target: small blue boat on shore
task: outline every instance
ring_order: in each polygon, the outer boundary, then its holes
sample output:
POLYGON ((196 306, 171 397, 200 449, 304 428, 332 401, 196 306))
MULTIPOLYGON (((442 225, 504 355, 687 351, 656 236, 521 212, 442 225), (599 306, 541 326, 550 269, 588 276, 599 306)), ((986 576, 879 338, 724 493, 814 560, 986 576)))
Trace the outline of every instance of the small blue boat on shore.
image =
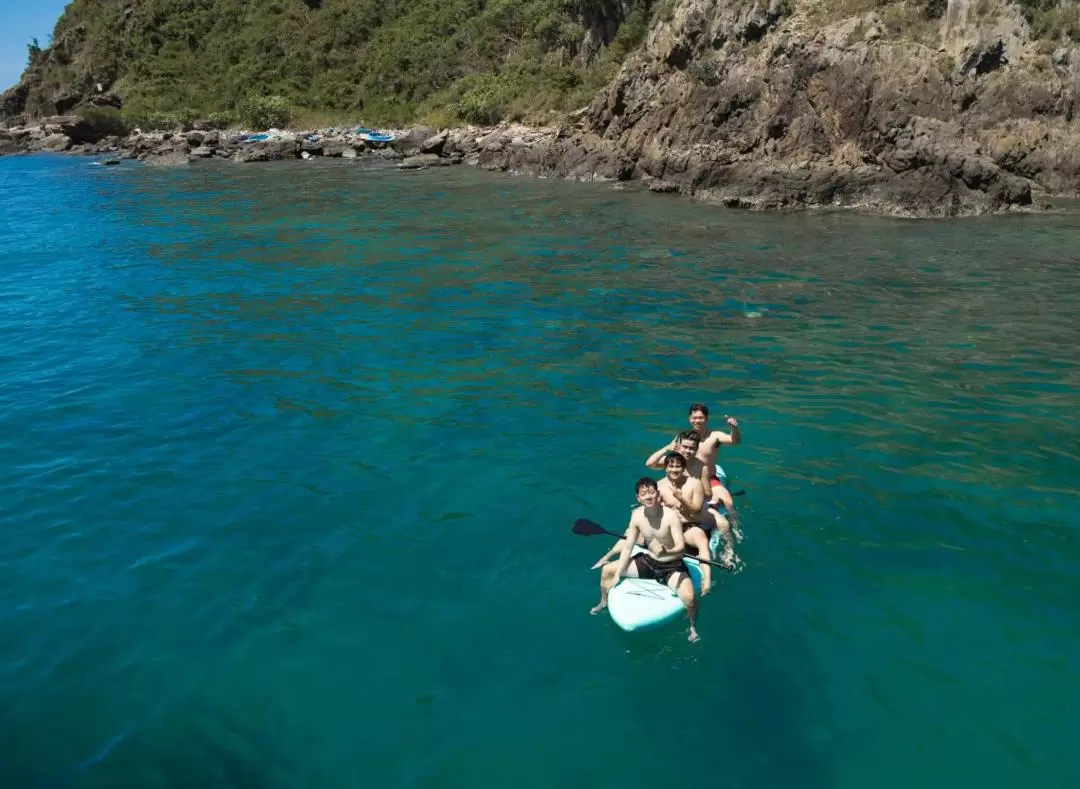
POLYGON ((360 138, 367 142, 380 143, 386 143, 393 142, 395 138, 394 135, 379 132, 373 129, 362 127, 357 127, 355 132, 360 138))

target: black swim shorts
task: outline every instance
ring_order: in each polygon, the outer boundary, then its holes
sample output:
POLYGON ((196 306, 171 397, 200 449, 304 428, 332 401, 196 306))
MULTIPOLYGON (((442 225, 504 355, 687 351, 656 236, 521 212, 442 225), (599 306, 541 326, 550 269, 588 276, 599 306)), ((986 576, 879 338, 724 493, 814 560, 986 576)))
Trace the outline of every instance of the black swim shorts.
MULTIPOLYGON (((705 534, 707 538, 711 536, 712 532, 716 530, 716 524, 714 520, 710 519, 704 523, 687 523, 683 525, 684 535, 692 528, 696 527, 701 529, 705 534)), ((692 553, 694 549, 690 546, 688 544, 684 550, 688 553, 692 553)))
POLYGON ((672 575, 683 573, 689 577, 688 567, 682 558, 662 562, 647 553, 639 553, 633 559, 638 576, 643 579, 652 579, 666 586, 672 575))

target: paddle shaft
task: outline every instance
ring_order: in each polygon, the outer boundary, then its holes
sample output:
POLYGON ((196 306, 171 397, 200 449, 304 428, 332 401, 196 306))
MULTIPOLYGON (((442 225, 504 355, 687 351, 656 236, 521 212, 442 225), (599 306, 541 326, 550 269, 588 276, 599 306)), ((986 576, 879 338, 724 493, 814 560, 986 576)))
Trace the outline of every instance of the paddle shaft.
MULTIPOLYGON (((695 556, 683 557, 686 558, 691 558, 700 563, 705 563, 723 570, 730 571, 732 568, 714 561, 705 559, 695 556)), ((625 535, 616 533, 609 530, 596 524, 596 527, 603 533, 614 537, 620 540, 625 539, 625 535)))

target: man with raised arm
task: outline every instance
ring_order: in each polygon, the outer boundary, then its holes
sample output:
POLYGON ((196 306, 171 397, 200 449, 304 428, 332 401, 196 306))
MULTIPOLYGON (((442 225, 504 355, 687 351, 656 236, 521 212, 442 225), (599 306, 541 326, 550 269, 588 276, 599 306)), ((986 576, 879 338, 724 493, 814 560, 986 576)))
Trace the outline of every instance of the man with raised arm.
POLYGON ((645 463, 647 468, 659 470, 664 470, 666 456, 674 452, 682 455, 686 461, 686 469, 688 474, 700 480, 707 499, 710 491, 711 479, 714 474, 714 468, 703 461, 698 455, 701 439, 700 434, 695 430, 688 430, 677 434, 672 441, 649 456, 645 463))
POLYGON ((717 474, 717 460, 720 445, 735 446, 741 442, 741 434, 737 420, 729 416, 725 417, 727 425, 732 429, 730 433, 711 430, 708 425, 709 409, 705 404, 695 403, 690 406, 689 419, 692 429, 702 437, 696 456, 705 464, 709 475, 708 502, 713 505, 721 504, 732 517, 736 517, 732 496, 717 474))

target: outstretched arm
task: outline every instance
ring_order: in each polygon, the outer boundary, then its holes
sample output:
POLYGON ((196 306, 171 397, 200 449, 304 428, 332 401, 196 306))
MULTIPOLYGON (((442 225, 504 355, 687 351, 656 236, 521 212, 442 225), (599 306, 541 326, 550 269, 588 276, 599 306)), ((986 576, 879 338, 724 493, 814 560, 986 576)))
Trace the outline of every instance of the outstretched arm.
POLYGON ((730 434, 719 431, 713 431, 709 437, 708 441, 714 445, 738 445, 741 441, 741 432, 737 421, 734 417, 726 416, 726 421, 731 430, 730 434))
POLYGON ((612 560, 615 556, 620 554, 624 540, 620 539, 598 560, 593 564, 591 569, 598 569, 612 560))
POLYGON ((674 438, 670 443, 650 455, 645 464, 648 468, 661 471, 664 467, 663 459, 668 453, 676 450, 676 442, 674 438))
POLYGON ((734 417, 726 417, 728 424, 731 428, 730 436, 732 445, 738 445, 741 441, 741 435, 740 428, 737 421, 734 417))

